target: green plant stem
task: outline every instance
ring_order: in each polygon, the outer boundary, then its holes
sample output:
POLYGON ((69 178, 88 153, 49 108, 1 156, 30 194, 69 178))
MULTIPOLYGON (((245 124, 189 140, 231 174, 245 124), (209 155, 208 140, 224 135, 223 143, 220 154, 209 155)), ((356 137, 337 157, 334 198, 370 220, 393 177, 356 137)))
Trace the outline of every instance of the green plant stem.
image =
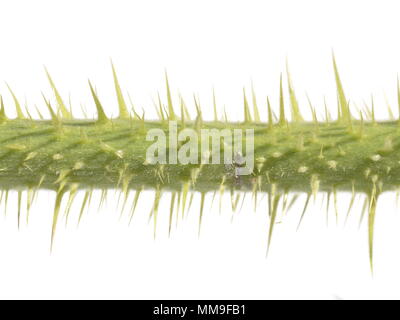
MULTIPOLYGON (((259 191, 269 191, 273 184, 280 190, 309 192, 339 190, 354 190, 358 192, 369 192, 375 184, 378 188, 378 192, 397 189, 400 185, 399 126, 396 122, 360 123, 354 120, 351 127, 340 122, 320 123, 297 122, 283 125, 251 124, 213 122, 202 122, 202 128, 254 129, 255 143, 255 168, 253 174, 248 176, 235 176, 233 166, 208 164, 200 165, 164 164, 146 165, 146 150, 153 142, 146 141, 146 134, 149 129, 158 128, 168 131, 167 123, 136 120, 113 120, 106 123, 83 120, 66 120, 62 122, 17 119, 4 121, 0 126, 0 188, 5 190, 12 189, 41 188, 58 190, 72 185, 81 189, 93 188, 98 189, 121 188, 129 189, 160 188, 180 191, 184 183, 190 183, 191 189, 205 192, 218 190, 223 182, 226 189, 253 190, 256 183, 259 191)), ((185 123, 186 127, 197 127, 197 123, 185 123)))

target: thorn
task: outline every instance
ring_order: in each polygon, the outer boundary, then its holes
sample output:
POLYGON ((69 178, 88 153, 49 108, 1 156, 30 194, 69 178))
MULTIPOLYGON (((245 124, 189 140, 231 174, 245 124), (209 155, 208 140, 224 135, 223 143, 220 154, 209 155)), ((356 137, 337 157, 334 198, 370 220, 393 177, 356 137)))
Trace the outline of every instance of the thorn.
POLYGON ((392 108, 385 93, 384 94, 385 102, 387 106, 387 108, 389 119, 390 121, 394 121, 395 119, 392 108))
POLYGON ((5 193, 4 209, 4 216, 7 216, 8 199, 9 194, 9 190, 6 190, 5 193))
POLYGON ((270 222, 268 238, 268 243, 266 256, 268 257, 272 240, 273 233, 277 215, 277 210, 281 196, 281 194, 276 195, 274 191, 273 193, 275 194, 270 195, 269 200, 270 198, 269 206, 271 206, 270 213, 270 222), (270 199, 274 198, 273 199, 273 200, 270 199))
POLYGON ((206 194, 205 192, 201 192, 201 198, 199 219, 199 226, 198 233, 198 237, 200 237, 201 227, 203 215, 204 204, 205 200, 205 194, 206 194))
POLYGON ((188 121, 192 121, 191 120, 190 114, 187 108, 187 106, 184 99, 183 98, 182 96, 182 101, 185 113, 185 117, 188 121))
POLYGON ((311 197, 311 193, 308 193, 307 196, 305 204, 301 215, 299 223, 297 227, 296 231, 298 231, 300 227, 302 222, 307 208, 309 203, 309 201, 311 197))
POLYGON ((202 118, 202 114, 201 110, 200 101, 195 97, 197 96, 193 95, 195 105, 197 113, 197 115, 195 121, 195 129, 199 131, 202 126, 203 123, 202 118))
POLYGON ((176 120, 176 116, 174 112, 172 100, 169 83, 168 78, 167 71, 165 71, 165 78, 166 84, 167 96, 168 106, 169 120, 173 121, 176 120))
MULTIPOLYGON (((179 218, 180 204, 181 204, 182 192, 180 191, 176 193, 178 194, 178 195, 177 199, 176 214, 177 219, 176 220, 176 226, 179 218)), ((184 213, 182 210, 182 220, 184 217, 184 213)))
POLYGON ((69 196, 67 204, 64 212, 65 220, 65 224, 67 227, 69 216, 69 214, 74 200, 76 196, 78 190, 79 184, 75 183, 71 185, 69 189, 69 196))
POLYGON ((20 228, 21 209, 22 195, 22 191, 18 191, 18 231, 20 228))
POLYGON ((32 121, 33 120, 32 116, 29 111, 28 106, 26 99, 25 97, 25 106, 24 104, 25 111, 28 116, 28 119, 32 121))
POLYGON ((185 108, 184 103, 182 97, 180 97, 181 114, 181 124, 182 128, 185 128, 185 108))
POLYGON ((280 110, 279 121, 279 125, 283 126, 284 125, 286 124, 285 112, 284 105, 283 86, 282 88, 282 73, 280 76, 280 96, 279 100, 280 110))
POLYGON ((52 229, 51 236, 50 253, 52 253, 57 224, 60 210, 62 200, 64 193, 64 187, 61 187, 57 192, 54 209, 53 218, 52 229))
POLYGON ((69 112, 71 116, 71 118, 73 118, 72 105, 71 95, 70 92, 68 96, 69 112))
POLYGON ((80 104, 80 106, 82 113, 84 117, 84 119, 88 119, 86 108, 83 104, 80 104))
POLYGON ((88 82, 96 107, 98 115, 98 118, 97 123, 102 124, 104 124, 108 122, 109 120, 106 115, 104 111, 103 107, 100 102, 95 91, 94 90, 90 81, 89 79, 88 82))
POLYGON ((38 115, 40 120, 43 120, 44 118, 38 107, 35 105, 34 106, 36 111, 38 115))
POLYGON ((399 120, 398 120, 400 124, 400 85, 399 78, 397 75, 397 96, 398 104, 399 116, 399 120))
POLYGON ((168 231, 168 235, 170 238, 171 233, 172 223, 174 209, 176 196, 177 193, 176 192, 172 192, 171 194, 170 207, 169 224, 168 231))
POLYGON ((361 212, 361 214, 359 222, 359 229, 361 228, 363 220, 364 220, 365 213, 368 205, 368 197, 365 197, 365 198, 361 212))
POLYGON ((5 109, 3 99, 1 95, 0 96, 0 123, 3 123, 7 121, 8 119, 5 113, 5 109))
POLYGON ((14 101, 16 111, 17 115, 17 119, 25 119, 25 117, 22 111, 21 106, 16 96, 9 85, 6 82, 6 85, 10 92, 14 101))
POLYGON ((325 116, 325 120, 328 125, 331 120, 331 117, 329 112, 328 109, 325 97, 324 98, 324 102, 325 116))
POLYGON ((334 70, 335 78, 337 89, 338 100, 338 104, 340 112, 340 117, 339 115, 338 120, 342 120, 345 122, 349 122, 351 117, 351 115, 345 94, 343 88, 340 78, 336 62, 334 53, 332 51, 332 58, 334 70))
POLYGON ((295 91, 294 91, 291 78, 288 65, 288 61, 286 58, 286 67, 287 75, 288 87, 290 99, 291 108, 292 116, 293 121, 296 122, 303 121, 303 118, 300 112, 298 102, 296 98, 295 91))
POLYGON ((353 180, 352 182, 352 195, 351 200, 349 204, 349 207, 347 212, 346 217, 344 224, 345 225, 346 225, 350 215, 351 210, 353 206, 355 198, 355 184, 353 180))
POLYGON ((130 226, 135 210, 138 203, 139 198, 142 190, 143 190, 143 187, 142 187, 137 190, 136 189, 135 196, 133 202, 132 208, 130 213, 129 224, 130 226))
POLYGON ((256 99, 255 91, 254 88, 253 81, 251 81, 252 100, 253 105, 254 119, 254 120, 256 123, 260 123, 261 121, 258 107, 256 99))
POLYGON ((273 117, 271 105, 268 96, 267 98, 268 114, 268 129, 270 129, 270 131, 273 127, 273 117))
POLYGON ((224 104, 224 120, 226 125, 228 123, 228 119, 226 111, 226 107, 224 104))
MULTIPOLYGON (((159 93, 157 93, 158 99, 158 105, 157 103, 153 101, 153 104, 154 106, 160 121, 163 122, 165 121, 164 111, 163 110, 161 101, 159 93)), ((136 118, 136 115, 135 116, 136 118)))
MULTIPOLYGON (((190 185, 190 181, 186 181, 188 182, 183 183, 182 190, 182 216, 184 216, 185 208, 186 206, 187 196, 189 192, 190 185)), ((215 190, 214 197, 216 192, 215 190)))
POLYGON ((315 203, 318 191, 319 191, 320 181, 318 178, 318 175, 314 174, 311 176, 311 180, 310 182, 312 194, 314 198, 314 203, 315 203))
POLYGON ((161 122, 163 122, 165 120, 162 113, 160 113, 160 109, 158 105, 156 104, 154 100, 153 101, 153 105, 158 117, 161 122))
POLYGON ((376 211, 376 207, 378 198, 377 191, 375 183, 374 182, 370 198, 369 210, 368 219, 368 223, 369 245, 369 253, 370 263, 371 273, 373 274, 374 269, 373 262, 374 252, 373 248, 374 236, 374 230, 376 211))
POLYGON ((375 114, 374 98, 372 94, 371 95, 371 112, 372 124, 375 125, 376 125, 375 114))
MULTIPOLYGON (((352 119, 350 116, 348 120, 348 125, 350 133, 353 133, 353 126, 352 119)), ((349 109, 350 103, 350 99, 347 104, 347 108, 349 109)))
POLYGON ((136 120, 138 120, 140 117, 137 113, 136 111, 130 95, 128 92, 128 97, 131 107, 131 109, 134 115, 133 119, 136 120))
POLYGON ((317 134, 319 131, 319 127, 318 120, 316 114, 315 108, 314 108, 308 95, 309 94, 306 94, 309 105, 312 115, 313 122, 316 128, 317 134))
POLYGON ((359 131, 360 138, 363 138, 364 134, 364 122, 363 115, 360 109, 360 133, 359 131))
POLYGON ((243 103, 244 117, 244 122, 247 123, 253 122, 251 116, 247 99, 246 95, 245 88, 243 88, 243 99, 244 105, 243 103))
POLYGON ((86 206, 87 205, 91 195, 92 190, 87 190, 85 193, 81 206, 81 207, 78 219, 78 225, 77 223, 78 227, 80 223, 83 215, 84 210, 86 206))
POLYGON ((160 201, 162 194, 162 192, 159 186, 157 186, 157 188, 155 192, 155 198, 152 211, 150 217, 153 216, 154 220, 154 233, 153 235, 155 240, 156 236, 156 230, 157 224, 158 210, 160 201))
POLYGON ((218 122, 218 118, 217 109, 216 100, 215 91, 213 87, 212 91, 213 97, 213 105, 214 117, 214 121, 217 122, 218 122))
POLYGON ((48 71, 46 67, 44 65, 44 69, 46 73, 47 77, 51 87, 52 88, 55 95, 58 107, 58 109, 61 113, 62 117, 66 119, 70 119, 72 118, 72 114, 69 112, 64 103, 48 71))
POLYGON ((336 224, 338 224, 339 216, 337 204, 337 190, 335 186, 333 189, 334 206, 336 219, 336 224))
POLYGON ((119 118, 122 119, 127 119, 129 118, 129 114, 120 86, 115 69, 114 65, 111 59, 110 60, 113 76, 115 89, 117 97, 118 104, 119 110, 119 118))
POLYGON ((46 98, 43 93, 42 91, 42 96, 49 111, 53 122, 56 126, 57 125, 59 124, 59 120, 57 116, 52 108, 50 103, 46 98))

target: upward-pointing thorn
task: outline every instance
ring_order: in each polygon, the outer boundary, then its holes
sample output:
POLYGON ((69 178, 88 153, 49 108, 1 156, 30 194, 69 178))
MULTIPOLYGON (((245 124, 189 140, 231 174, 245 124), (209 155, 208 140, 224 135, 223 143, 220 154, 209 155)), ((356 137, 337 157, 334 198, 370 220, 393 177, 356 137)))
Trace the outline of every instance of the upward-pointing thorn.
POLYGON ((284 102, 283 92, 282 79, 282 73, 280 76, 280 94, 279 99, 280 107, 279 124, 280 125, 285 125, 286 121, 285 115, 284 102))
POLYGON ((245 88, 243 88, 244 110, 244 119, 245 123, 248 123, 252 121, 251 116, 247 99, 246 95, 245 88))
POLYGON ((268 114, 268 128, 271 129, 272 129, 273 125, 273 117, 271 105, 268 96, 267 98, 268 114))
POLYGON ((90 80, 88 80, 88 82, 96 107, 98 115, 98 119, 97 121, 99 124, 103 124, 108 122, 109 120, 106 115, 97 95, 91 84, 90 80))
POLYGON ((63 100, 56 87, 46 67, 44 67, 47 77, 51 87, 52 87, 57 103, 59 111, 60 111, 63 118, 67 119, 71 119, 72 117, 71 113, 68 110, 63 101, 63 100))
POLYGON ((312 118, 318 132, 319 130, 319 128, 318 121, 315 109, 313 106, 311 101, 308 95, 309 94, 306 94, 310 109, 312 114, 312 118))
POLYGON ((300 112, 298 103, 293 86, 289 70, 288 64, 288 60, 286 58, 286 64, 287 78, 289 94, 291 107, 292 118, 294 122, 303 121, 303 118, 300 112))
POLYGON ((53 122, 58 124, 59 122, 59 120, 57 116, 52 108, 50 103, 46 98, 43 93, 42 91, 42 96, 49 111, 53 122))
POLYGON ((372 122, 375 126, 376 125, 375 114, 375 107, 374 98, 372 94, 371 95, 371 114, 372 122))
POLYGON ((25 117, 22 111, 21 106, 16 96, 9 85, 6 82, 6 85, 8 88, 11 94, 14 101, 15 106, 17 115, 17 119, 25 119, 25 117))
POLYGON ((8 119, 5 113, 5 109, 3 99, 1 95, 0 96, 0 123, 4 122, 8 119))
POLYGON ((216 103, 216 99, 214 87, 212 91, 213 95, 213 105, 214 117, 214 121, 217 122, 218 120, 217 108, 216 103))
POLYGON ((138 120, 140 117, 136 111, 135 108, 135 106, 129 93, 128 91, 128 97, 131 107, 131 109, 134 115, 133 114, 133 119, 136 120, 138 120))
POLYGON ((126 103, 123 96, 119 83, 115 69, 115 68, 111 59, 110 59, 112 70, 114 82, 115 89, 117 97, 119 110, 119 118, 124 119, 129 119, 129 113, 127 109, 126 103))
POLYGON ((399 123, 400 121, 400 87, 399 78, 397 75, 397 94, 398 102, 399 118, 399 123))
POLYGON ((260 116, 255 93, 253 82, 251 82, 252 98, 253 105, 254 119, 257 123, 261 122, 260 116))
POLYGON ((181 100, 180 104, 181 108, 181 124, 184 129, 185 126, 185 116, 184 105, 182 100, 182 96, 180 99, 181 100))
POLYGON ((348 103, 348 101, 346 98, 342 84, 339 74, 334 54, 332 51, 332 58, 335 76, 335 79, 337 88, 338 102, 340 111, 340 115, 339 120, 344 120, 342 121, 348 122, 350 121, 351 115, 348 103))
POLYGON ((176 115, 175 115, 172 101, 172 97, 171 94, 170 89, 167 72, 165 71, 166 88, 167 92, 168 110, 169 116, 169 120, 173 121, 176 120, 176 115))

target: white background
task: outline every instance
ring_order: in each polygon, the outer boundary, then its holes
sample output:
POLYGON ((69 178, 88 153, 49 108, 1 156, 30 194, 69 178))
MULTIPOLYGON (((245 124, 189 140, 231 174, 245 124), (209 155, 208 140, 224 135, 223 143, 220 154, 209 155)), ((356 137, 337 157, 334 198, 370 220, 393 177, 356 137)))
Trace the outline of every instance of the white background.
MULTIPOLYGON (((225 104, 229 119, 240 120, 242 113, 242 89, 253 81, 264 120, 266 96, 276 106, 280 72, 285 71, 285 59, 288 58, 293 79, 303 109, 307 115, 306 91, 321 113, 325 95, 331 111, 335 114, 335 91, 330 52, 335 51, 345 89, 353 104, 361 105, 375 94, 378 117, 387 118, 385 95, 397 117, 396 76, 400 69, 398 1, 231 1, 70 1, 10 1, 0 0, 0 79, 8 82, 22 101, 26 101, 31 111, 35 104, 45 113, 40 91, 52 95, 42 68, 46 65, 65 99, 70 93, 75 115, 80 116, 80 102, 94 115, 94 109, 87 86, 88 77, 94 82, 109 115, 117 115, 109 59, 114 61, 124 90, 129 91, 138 109, 145 108, 147 117, 156 117, 151 103, 158 91, 165 97, 164 70, 168 72, 175 100, 179 89, 193 111, 192 94, 199 94, 206 119, 212 117, 211 90, 215 88, 220 111, 225 104)), ((400 292, 400 219, 394 204, 394 193, 379 198, 377 219, 375 273, 373 278, 369 272, 366 224, 358 231, 358 218, 362 201, 357 201, 347 226, 342 225, 351 195, 339 194, 340 222, 336 227, 332 207, 328 228, 320 195, 308 212, 302 229, 295 231, 302 206, 301 202, 278 224, 269 258, 265 258, 268 223, 265 199, 261 200, 255 214, 249 197, 241 212, 232 219, 228 194, 223 200, 222 214, 218 215, 218 199, 211 210, 211 197, 207 198, 201 236, 197 236, 199 198, 197 194, 187 219, 179 222, 169 239, 166 230, 170 194, 163 195, 157 238, 153 240, 153 225, 147 221, 153 195, 149 191, 142 198, 132 224, 128 228, 126 214, 119 220, 119 211, 115 209, 116 196, 110 191, 107 207, 97 211, 98 194, 94 196, 93 205, 77 229, 75 221, 82 193, 73 208, 73 218, 67 228, 60 222, 53 254, 49 254, 50 229, 54 194, 41 192, 31 214, 31 221, 18 232, 16 222, 16 194, 10 194, 7 216, 0 215, 0 298, 321 298, 400 298, 400 292)), ((9 116, 13 114, 11 99, 2 82, 0 88, 9 116)))

